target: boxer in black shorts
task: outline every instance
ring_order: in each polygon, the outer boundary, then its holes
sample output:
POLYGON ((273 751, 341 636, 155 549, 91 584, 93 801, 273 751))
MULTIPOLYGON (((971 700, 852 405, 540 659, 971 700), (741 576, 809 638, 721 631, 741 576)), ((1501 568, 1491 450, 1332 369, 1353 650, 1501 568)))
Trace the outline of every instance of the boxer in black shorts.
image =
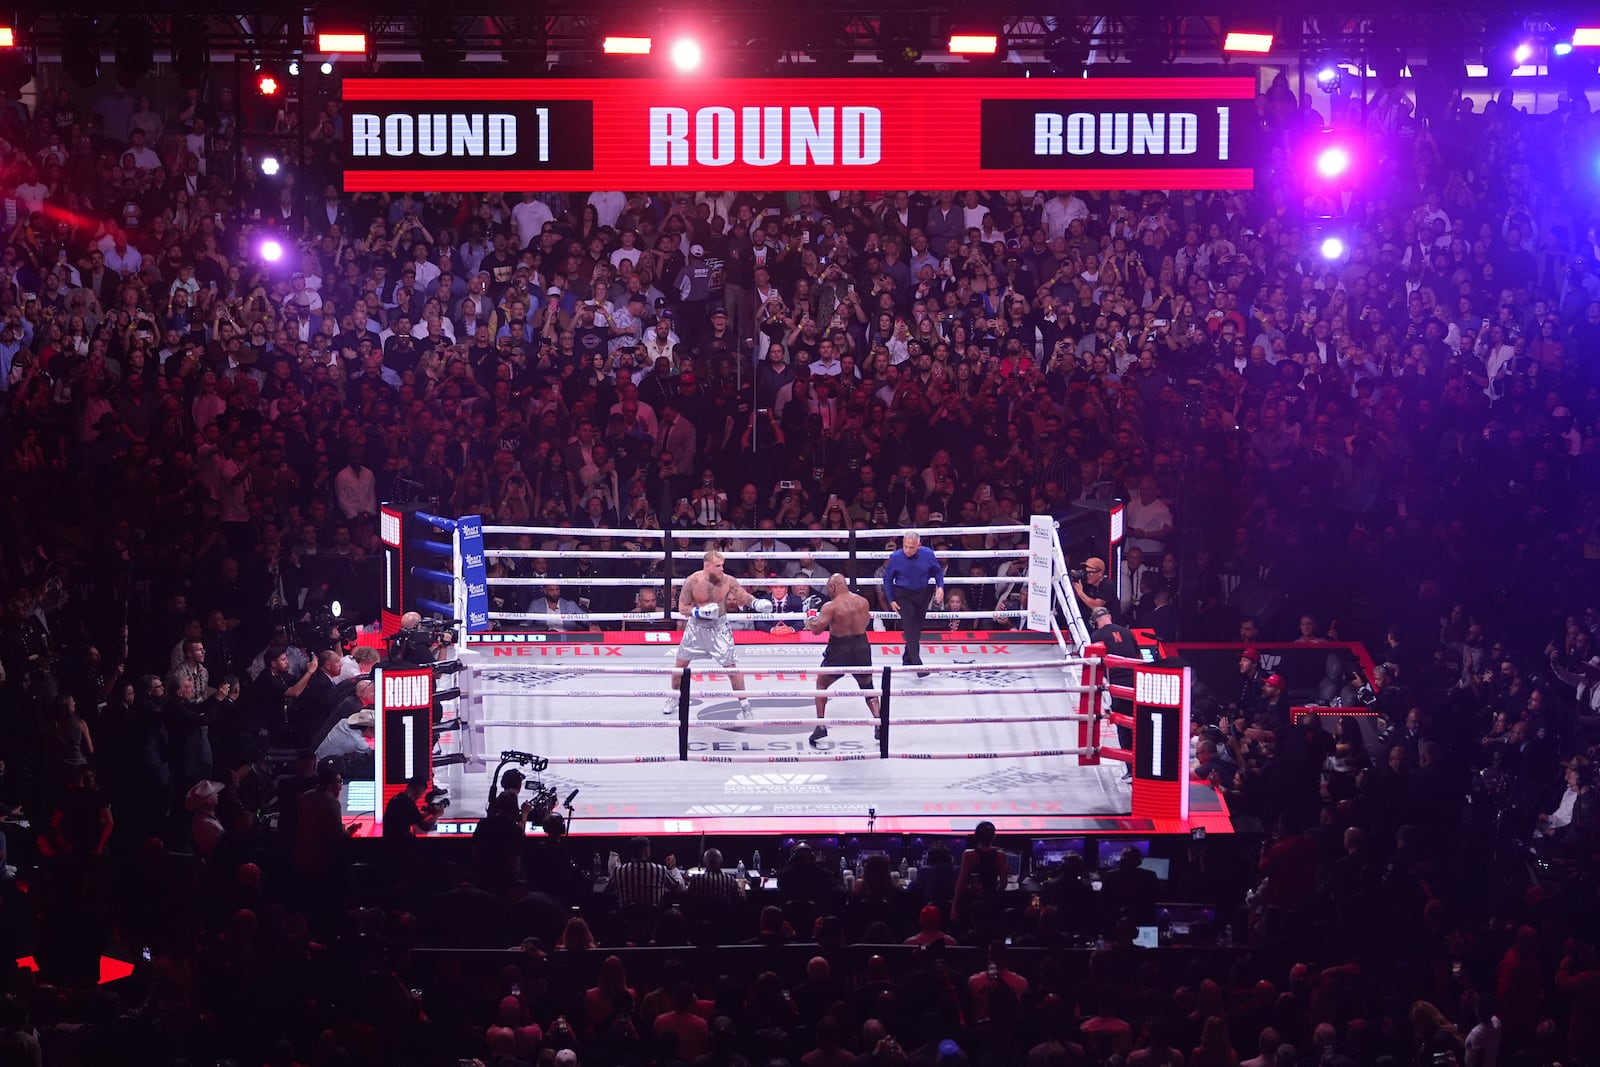
MULTIPOLYGON (((806 620, 806 626, 813 633, 828 631, 830 635, 821 666, 840 669, 818 673, 817 686, 819 692, 825 690, 844 673, 852 673, 861 689, 873 689, 872 652, 866 633, 871 617, 869 603, 865 598, 849 591, 847 581, 841 574, 833 574, 825 585, 830 599, 817 613, 806 620), (861 671, 852 671, 847 668, 867 668, 861 671)), ((807 741, 812 746, 828 735, 827 727, 820 722, 807 741)), ((878 697, 870 696, 865 698, 874 720, 881 716, 878 697)), ((817 718, 821 721, 826 716, 827 699, 819 695, 816 699, 817 718)), ((876 740, 878 729, 875 724, 874 735, 876 740)))

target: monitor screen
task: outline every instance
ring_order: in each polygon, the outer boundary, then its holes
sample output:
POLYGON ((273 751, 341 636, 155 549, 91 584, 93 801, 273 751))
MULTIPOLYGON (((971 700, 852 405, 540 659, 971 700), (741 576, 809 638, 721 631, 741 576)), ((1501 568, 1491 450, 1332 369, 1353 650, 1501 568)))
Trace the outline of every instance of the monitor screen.
POLYGON ((1098 840, 1097 866, 1102 869, 1116 866, 1123 851, 1130 847, 1135 848, 1147 858, 1150 853, 1150 840, 1134 840, 1115 838, 1098 840))
POLYGON ((1135 946, 1148 949, 1155 949, 1159 947, 1159 928, 1155 926, 1138 926, 1134 942, 1135 946))
POLYGON ((1142 869, 1153 871, 1161 882, 1168 881, 1170 874, 1170 859, 1153 857, 1146 855, 1141 864, 1142 869))
POLYGON ((1185 902, 1157 903, 1157 917, 1159 924, 1183 923, 1191 924, 1202 921, 1214 923, 1216 919, 1216 910, 1205 905, 1185 902))
POLYGON ((1006 859, 1009 878, 1016 879, 1021 876, 1022 864, 1022 854, 1018 851, 1001 850, 1006 859))
POLYGON ((1063 866, 1068 855, 1082 855, 1082 840, 1062 837, 1062 839, 1042 839, 1035 841, 1033 848, 1033 859, 1035 868, 1053 868, 1063 866))

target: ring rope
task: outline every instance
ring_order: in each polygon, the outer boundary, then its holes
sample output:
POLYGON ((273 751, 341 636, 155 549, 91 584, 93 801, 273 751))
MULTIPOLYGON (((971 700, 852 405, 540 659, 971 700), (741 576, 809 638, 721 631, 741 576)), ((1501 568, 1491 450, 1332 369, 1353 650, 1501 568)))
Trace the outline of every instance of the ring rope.
MULTIPOLYGON (((571 539, 633 537, 661 538, 667 534, 659 529, 582 528, 568 527, 483 525, 483 535, 529 535, 552 536, 571 539)), ((1025 534, 1031 532, 1031 526, 1014 524, 999 526, 948 526, 932 527, 925 531, 913 528, 873 529, 864 533, 874 539, 900 537, 913 532, 923 535, 1025 534)), ((830 530, 753 530, 763 538, 810 540, 820 536, 847 537, 850 531, 830 530)), ((703 530, 693 528, 672 531, 672 537, 690 539, 729 539, 729 533, 745 533, 749 531, 703 530)))
MULTIPOLYGON (((980 534, 1025 534, 1031 532, 1031 526, 1014 524, 995 526, 945 526, 929 527, 924 530, 909 528, 856 531, 858 538, 863 536, 876 539, 902 536, 914 532, 922 536, 948 535, 957 536, 980 534)), ((850 531, 838 530, 802 530, 774 531, 757 530, 756 534, 774 539, 791 538, 801 540, 816 539, 820 536, 846 537, 850 531)), ((680 538, 711 539, 727 539, 731 531, 688 528, 674 530, 672 536, 680 538)))
MULTIPOLYGON (((1088 747, 1076 748, 985 752, 889 753, 889 759, 952 760, 1018 759, 1090 755, 1098 750, 1088 747)), ((691 755, 688 761, 707 763, 782 763, 837 762, 880 759, 880 754, 850 753, 845 754, 813 753, 794 755, 762 755, 753 753, 732 755, 691 755)), ((587 762, 581 758, 575 758, 575 762, 587 762)))
POLYGON ((1082 756, 1093 754, 1097 750, 1089 746, 1076 748, 981 752, 944 752, 888 753, 889 759, 939 760, 1018 759, 1044 757, 1082 756))
MULTIPOLYGON (((638 620, 662 620, 662 613, 610 612, 597 613, 501 612, 490 611, 487 616, 491 621, 554 622, 620 622, 638 620)), ((926 612, 923 618, 933 620, 1023 618, 1029 614, 1024 608, 951 612, 947 611, 926 612)), ((801 621, 809 617, 803 612, 771 613, 739 612, 725 616, 731 620, 751 622, 776 621, 801 621)), ((870 616, 877 619, 899 619, 901 614, 890 611, 873 611, 870 616)), ((675 620, 687 621, 687 617, 674 612, 671 617, 675 620)))
MULTIPOLYGON (((848 696, 877 697, 883 695, 879 689, 861 689, 848 691, 771 689, 727 690, 703 690, 696 688, 694 696, 710 699, 747 698, 754 696, 773 698, 811 698, 822 696, 832 699, 842 699, 848 696)), ((676 698, 677 690, 658 689, 623 691, 588 690, 537 691, 531 693, 514 691, 487 690, 475 695, 504 696, 522 696, 553 699, 564 698, 595 699, 637 699, 660 698, 669 694, 676 698)), ((851 673, 848 669, 841 669, 841 675, 851 673)), ((536 720, 522 725, 538 725, 536 720)), ((903 695, 896 690, 895 696, 903 695)))
POLYGON ((576 765, 580 764, 593 765, 612 765, 680 762, 677 754, 669 755, 617 756, 547 756, 550 763, 555 764, 576 765))
MULTIPOLYGON (((842 670, 838 673, 857 673, 864 669, 879 670, 888 665, 897 677, 911 670, 930 673, 953 673, 994 670, 997 664, 979 663, 932 664, 908 667, 897 664, 879 664, 842 670)), ((580 667, 584 674, 605 674, 653 677, 675 677, 685 669, 669 665, 656 666, 595 664, 580 667)), ((831 670, 822 671, 810 663, 789 667, 772 665, 757 667, 716 667, 694 672, 706 678, 716 678, 724 676, 807 671, 814 673, 836 673, 831 670)), ((468 664, 476 671, 491 668, 498 670, 508 669, 531 672, 571 672, 575 667, 539 662, 501 662, 492 658, 468 664)), ((1001 665, 1007 671, 1071 668, 1099 665, 1099 658, 1069 658, 1051 661, 1009 663, 1001 665)), ((1103 686, 1080 687, 1080 691, 1102 692, 1103 686)), ((496 695, 529 695, 522 691, 508 691, 496 695)), ((474 693, 491 693, 495 691, 473 689, 474 693)), ((672 651, 674 646, 667 646, 660 651, 672 651)), ((819 641, 815 647, 820 650, 825 646, 819 641)))
MULTIPOLYGON (((679 729, 680 723, 674 718, 661 717, 656 719, 601 721, 579 720, 481 720, 468 723, 470 727, 481 729, 498 728, 569 729, 679 729)), ((1000 725, 1034 723, 1059 723, 1096 721, 1094 716, 1074 714, 1012 717, 978 717, 946 718, 924 717, 894 717, 893 726, 1000 725)), ((690 722, 692 727, 720 727, 726 725, 741 725, 797 728, 816 725, 821 719, 764 719, 690 722)), ((871 720, 833 719, 829 723, 866 725, 871 720)), ((861 696, 867 691, 856 693, 841 693, 840 696, 861 696)), ((757 695, 770 695, 760 691, 757 695)))
MULTIPOLYGON (((486 559, 559 559, 660 560, 665 553, 640 551, 550 550, 485 548, 486 559)), ((804 555, 816 560, 889 560, 895 553, 884 550, 865 550, 854 553, 830 551, 776 553, 772 552, 726 551, 722 553, 724 560, 738 561, 804 555)), ((1027 548, 996 548, 992 549, 950 549, 937 552, 938 556, 947 559, 1027 558, 1027 548)), ((703 559, 704 553, 684 550, 670 553, 675 560, 697 561, 703 559)))
MULTIPOLYGON (((998 691, 976 690, 892 689, 893 697, 957 697, 994 694, 1047 695, 1097 693, 1097 688, 1075 685, 1049 687, 1008 687, 998 691)), ((646 699, 663 697, 670 691, 665 689, 623 691, 583 690, 542 691, 494 690, 473 691, 475 696, 611 699, 646 699)), ((830 699, 849 696, 878 697, 884 694, 875 688, 844 691, 768 689, 726 690, 694 690, 694 696, 720 699, 734 697, 802 698, 829 695, 830 699)), ((859 671, 843 668, 816 671, 812 673, 843 677, 853 673, 867 673, 870 668, 859 671)), ((999 721, 1023 721, 1019 719, 1004 719, 999 721)), ((897 717, 896 724, 905 721, 897 717)))
MULTIPOLYGON (((642 585, 657 588, 661 578, 648 576, 630 577, 586 577, 570 576, 562 577, 551 575, 543 577, 489 577, 486 583, 492 587, 539 587, 550 584, 563 585, 624 586, 638 587, 642 585)), ((1026 574, 1007 576, 946 576, 946 585, 989 585, 1020 584, 1026 581, 1026 574)), ((770 575, 751 583, 757 586, 766 585, 820 585, 827 577, 811 578, 796 576, 770 575)), ((686 578, 672 578, 671 586, 679 587, 686 583, 686 578)), ((875 580, 869 579, 863 584, 877 584, 875 580)))

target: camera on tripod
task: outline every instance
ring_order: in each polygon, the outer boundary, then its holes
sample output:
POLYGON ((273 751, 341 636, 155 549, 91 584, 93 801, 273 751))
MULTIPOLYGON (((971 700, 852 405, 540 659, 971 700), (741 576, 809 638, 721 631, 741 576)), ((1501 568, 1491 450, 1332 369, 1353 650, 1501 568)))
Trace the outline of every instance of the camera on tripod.
POLYGON ((526 813, 526 819, 531 822, 541 823, 556 810, 559 797, 555 789, 544 784, 537 776, 549 767, 549 759, 534 754, 515 750, 502 751, 499 765, 491 778, 489 795, 486 810, 493 811, 503 770, 510 764, 520 764, 528 769, 523 782, 524 798, 522 806, 526 813))
POLYGON ((434 662, 438 649, 454 643, 454 622, 449 620, 422 619, 416 627, 400 629, 388 639, 388 657, 392 661, 416 665, 425 665, 434 662))

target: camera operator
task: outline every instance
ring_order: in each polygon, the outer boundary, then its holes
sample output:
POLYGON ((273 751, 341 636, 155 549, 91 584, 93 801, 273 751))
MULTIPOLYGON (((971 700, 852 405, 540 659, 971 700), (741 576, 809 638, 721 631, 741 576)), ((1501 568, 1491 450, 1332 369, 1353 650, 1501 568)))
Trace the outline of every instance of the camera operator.
POLYGON ((445 808, 444 804, 422 804, 424 796, 429 793, 431 771, 424 771, 410 779, 404 789, 390 800, 384 810, 382 837, 393 860, 404 862, 414 858, 413 840, 418 832, 426 833, 432 830, 445 808))
POLYGON ((535 803, 534 799, 522 800, 522 787, 526 777, 519 769, 511 768, 503 773, 500 780, 501 788, 489 805, 485 817, 478 823, 472 837, 473 868, 481 874, 491 891, 508 889, 520 875, 525 828, 529 812, 535 803))
POLYGON ((1072 578, 1072 587, 1086 614, 1092 616, 1095 611, 1102 608, 1112 613, 1113 590, 1104 560, 1097 557, 1092 557, 1086 560, 1081 570, 1069 572, 1072 578))
POLYGON ((430 665, 439 657, 439 650, 453 643, 454 637, 447 624, 425 623, 421 615, 415 611, 402 614, 400 630, 389 639, 389 659, 394 662, 416 665, 430 665))

